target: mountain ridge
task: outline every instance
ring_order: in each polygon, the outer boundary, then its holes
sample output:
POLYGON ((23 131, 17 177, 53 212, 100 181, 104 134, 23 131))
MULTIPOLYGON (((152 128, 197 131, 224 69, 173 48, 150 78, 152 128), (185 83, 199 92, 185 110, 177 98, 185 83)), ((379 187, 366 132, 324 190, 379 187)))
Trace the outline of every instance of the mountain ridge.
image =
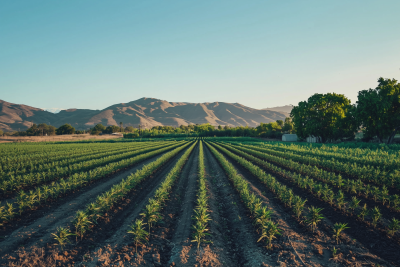
POLYGON ((136 127, 140 124, 147 128, 166 125, 175 126, 193 124, 210 123, 211 125, 248 126, 254 127, 258 125, 262 122, 267 123, 279 120, 283 120, 288 116, 288 112, 269 110, 271 109, 256 109, 237 103, 215 102, 196 103, 184 102, 171 102, 154 98, 143 97, 139 99, 124 103, 115 104, 101 110, 80 109, 72 108, 55 113, 26 105, 10 103, 0 99, 0 128, 4 131, 26 130, 34 123, 38 124, 43 123, 50 124, 56 127, 69 123, 77 129, 87 129, 99 123, 106 125, 118 125, 122 121, 124 126, 132 126, 136 127))

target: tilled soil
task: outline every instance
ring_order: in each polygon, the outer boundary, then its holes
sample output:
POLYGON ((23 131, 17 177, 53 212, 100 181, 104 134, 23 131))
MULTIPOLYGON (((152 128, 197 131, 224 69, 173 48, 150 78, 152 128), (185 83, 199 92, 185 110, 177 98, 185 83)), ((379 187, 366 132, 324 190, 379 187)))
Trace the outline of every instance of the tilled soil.
MULTIPOLYGON (((56 232, 56 227, 65 226, 70 226, 70 223, 77 210, 82 209, 104 191, 110 189, 112 185, 118 183, 136 170, 151 162, 163 155, 159 155, 143 162, 137 166, 117 175, 107 181, 92 187, 84 192, 80 192, 77 196, 70 196, 68 201, 39 217, 31 224, 16 231, 4 241, 0 244, 2 248, 12 255, 3 256, 3 262, 7 262, 11 259, 16 259, 15 262, 20 262, 26 260, 17 255, 29 256, 23 251, 44 250, 44 260, 48 261, 46 258, 59 258, 63 266, 82 260, 86 253, 105 243, 104 241, 112 236, 116 230, 120 228, 125 222, 125 218, 129 216, 133 208, 143 202, 145 197, 160 183, 165 174, 169 171, 184 152, 182 151, 152 175, 143 181, 137 190, 133 191, 102 218, 98 222, 93 231, 81 242, 74 246, 75 243, 68 245, 63 253, 66 256, 58 256, 59 252, 59 248, 54 245, 50 233, 56 232), (17 247, 22 245, 24 247, 16 251, 17 247), (19 239, 18 243, 13 238, 19 239)), ((30 255, 31 258, 37 255, 30 255)))
MULTIPOLYGON (((337 258, 339 262, 347 266, 354 266, 359 265, 366 266, 378 264, 385 266, 398 265, 396 260, 399 255, 395 252, 396 244, 388 245, 386 241, 388 239, 386 235, 377 233, 374 234, 374 230, 367 226, 363 226, 364 223, 356 219, 349 217, 348 215, 313 196, 312 194, 299 188, 293 184, 287 179, 274 173, 270 173, 281 183, 292 189, 294 194, 298 195, 307 200, 306 207, 314 206, 323 208, 322 214, 326 217, 318 227, 317 238, 329 243, 329 235, 333 234, 332 229, 333 223, 348 223, 349 229, 345 230, 342 236, 342 243, 334 246, 340 249, 341 257, 337 258), (379 249, 382 247, 386 248, 386 251, 379 249), (379 246, 375 245, 380 242, 379 246)), ((255 184, 259 184, 256 188, 263 188, 262 190, 268 191, 268 188, 249 172, 227 156, 227 159, 231 161, 241 172, 247 174, 244 176, 255 184)), ((330 242, 332 247, 336 242, 330 242)), ((306 227, 304 230, 308 231, 306 227)))

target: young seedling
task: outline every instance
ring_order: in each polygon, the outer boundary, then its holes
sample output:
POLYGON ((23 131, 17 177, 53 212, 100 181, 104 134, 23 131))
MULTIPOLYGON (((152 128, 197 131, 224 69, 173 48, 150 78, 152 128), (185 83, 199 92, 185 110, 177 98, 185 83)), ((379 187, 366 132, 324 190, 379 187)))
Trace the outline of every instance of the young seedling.
POLYGON ((304 208, 304 206, 307 200, 302 200, 299 196, 295 196, 294 201, 293 210, 297 217, 298 218, 300 218, 302 212, 304 208))
POLYGON ((267 248, 271 249, 272 247, 272 240, 276 238, 277 235, 281 235, 281 229, 278 228, 278 223, 275 223, 271 221, 268 221, 267 223, 262 226, 262 232, 261 236, 257 242, 261 241, 262 239, 266 238, 267 242, 267 248))
POLYGON ((334 247, 333 246, 332 253, 332 259, 336 259, 338 251, 338 249, 337 249, 334 247))
POLYGON ((307 218, 306 223, 311 226, 312 231, 315 232, 316 227, 319 222, 325 218, 319 213, 324 209, 320 208, 317 208, 313 206, 311 206, 308 210, 307 218))
POLYGON ((150 234, 150 231, 152 224, 157 222, 160 218, 161 220, 161 214, 157 211, 158 209, 158 204, 155 202, 151 202, 151 200, 150 199, 150 204, 146 205, 145 210, 144 212, 140 214, 146 220, 148 225, 148 230, 150 234))
POLYGON ((206 224, 202 224, 200 221, 196 221, 196 222, 192 227, 192 228, 194 231, 193 237, 194 239, 190 242, 197 242, 197 249, 199 249, 199 247, 202 241, 204 242, 205 237, 210 234, 205 232, 209 230, 206 228, 206 224))
POLYGON ((349 206, 352 211, 352 212, 359 207, 360 200, 358 200, 356 196, 353 196, 350 202, 350 205, 349 206))
POLYGON ((363 207, 362 207, 358 216, 360 218, 364 221, 364 217, 368 215, 369 212, 366 204, 365 203, 363 207))
POLYGON ((380 219, 382 215, 380 212, 379 208, 378 207, 374 207, 372 210, 371 214, 372 218, 372 223, 375 228, 380 219))
POLYGON ((400 228, 400 221, 394 218, 392 218, 388 227, 388 231, 387 231, 389 236, 393 236, 400 228))
POLYGON ((92 223, 90 220, 88 215, 83 211, 78 211, 74 221, 74 225, 76 230, 76 237, 77 239, 78 235, 81 237, 81 241, 82 239, 84 234, 89 228, 92 223))
POLYGON ((347 223, 335 223, 333 228, 334 236, 336 240, 337 245, 339 243, 339 239, 341 232, 345 229, 347 229, 351 227, 347 227, 347 223))
POLYGON ((135 250, 137 254, 137 248, 139 244, 143 246, 143 242, 147 242, 148 240, 149 233, 144 230, 144 225, 147 223, 145 223, 141 220, 137 219, 134 224, 130 225, 131 230, 127 231, 127 233, 129 233, 133 235, 133 239, 135 243, 136 250, 135 250))
POLYGON ((69 238, 69 236, 76 235, 72 233, 71 233, 69 229, 61 227, 57 228, 57 233, 52 233, 52 235, 56 238, 54 238, 58 243, 58 245, 60 245, 62 252, 64 247, 67 243, 70 243, 69 238))

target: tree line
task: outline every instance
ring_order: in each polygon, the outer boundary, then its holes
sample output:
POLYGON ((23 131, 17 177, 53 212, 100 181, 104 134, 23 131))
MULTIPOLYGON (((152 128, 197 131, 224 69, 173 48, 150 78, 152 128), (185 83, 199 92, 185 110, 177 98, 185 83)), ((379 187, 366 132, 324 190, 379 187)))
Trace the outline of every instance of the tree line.
POLYGON ((299 138, 304 139, 310 136, 317 137, 322 142, 341 140, 353 140, 356 132, 363 132, 363 141, 369 141, 375 138, 381 143, 385 141, 388 144, 392 144, 396 134, 400 129, 400 84, 394 79, 389 79, 379 78, 377 87, 373 89, 363 90, 358 93, 358 100, 352 105, 350 100, 342 94, 331 93, 323 94, 315 94, 306 101, 299 102, 298 106, 294 107, 290 114, 297 134, 299 138))

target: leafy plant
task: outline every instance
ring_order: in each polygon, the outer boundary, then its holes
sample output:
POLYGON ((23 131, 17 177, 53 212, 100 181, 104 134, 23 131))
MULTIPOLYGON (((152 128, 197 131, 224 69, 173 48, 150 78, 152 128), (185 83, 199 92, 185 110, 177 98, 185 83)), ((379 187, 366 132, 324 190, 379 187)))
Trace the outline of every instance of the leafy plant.
POLYGON ((312 205, 309 209, 308 207, 308 213, 306 217, 307 217, 306 223, 311 226, 312 231, 314 232, 318 223, 325 218, 319 213, 324 209, 320 208, 317 208, 313 206, 312 205))
POLYGON ((272 240, 276 238, 277 235, 281 235, 281 229, 278 228, 278 223, 275 223, 271 221, 268 221, 262 226, 261 231, 261 236, 258 240, 257 242, 258 242, 265 238, 267 241, 267 248, 272 248, 272 240))
POLYGON ((69 229, 67 228, 60 227, 58 228, 57 229, 57 233, 52 233, 52 236, 53 234, 55 240, 57 241, 61 248, 62 251, 64 247, 67 243, 70 243, 69 238, 69 236, 76 235, 72 233, 71 233, 69 229))
POLYGON ((363 218, 369 214, 369 212, 366 204, 363 205, 365 206, 362 206, 358 215, 358 217, 362 219, 363 220, 365 219, 363 218))
POLYGON ((359 206, 360 200, 358 200, 356 196, 353 196, 350 202, 349 207, 354 213, 354 210, 358 208, 359 206))
POLYGON ((295 195, 294 200, 293 210, 297 217, 298 218, 300 218, 302 212, 304 208, 305 204, 307 200, 302 200, 301 197, 295 195))
POLYGON ((351 227, 347 227, 347 223, 335 223, 333 228, 334 236, 336 240, 336 241, 338 245, 340 235, 343 230, 348 229, 351 227))
POLYGON ((382 215, 378 207, 374 207, 371 212, 372 219, 372 223, 375 228, 377 224, 382 216, 382 215))
POLYGON ((80 236, 82 241, 82 239, 84 234, 89 228, 92 223, 89 218, 89 217, 85 211, 78 211, 74 220, 74 223, 73 221, 76 231, 76 235, 77 237, 80 236))
POLYGON ((400 228, 400 221, 394 218, 393 217, 388 226, 388 231, 387 231, 389 236, 393 236, 400 228))
POLYGON ((130 225, 130 230, 126 232, 133 235, 133 240, 135 244, 136 250, 135 250, 137 254, 137 248, 139 244, 142 245, 143 245, 144 242, 148 242, 148 239, 149 233, 144 230, 144 225, 147 225, 141 220, 137 219, 134 223, 130 225))

